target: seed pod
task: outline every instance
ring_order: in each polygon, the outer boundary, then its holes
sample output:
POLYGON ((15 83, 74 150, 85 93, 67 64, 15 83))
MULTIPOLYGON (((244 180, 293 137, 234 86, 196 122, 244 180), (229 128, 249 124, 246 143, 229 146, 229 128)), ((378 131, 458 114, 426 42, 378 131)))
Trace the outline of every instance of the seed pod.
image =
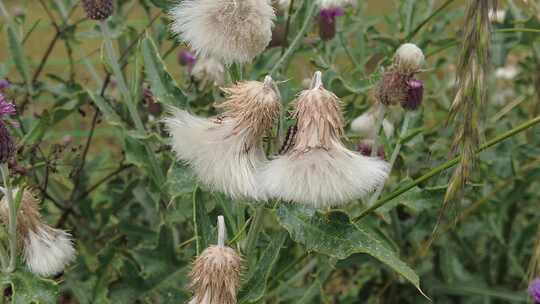
POLYGON ((87 15, 87 17, 93 20, 104 20, 111 16, 113 12, 114 8, 113 1, 111 0, 81 0, 84 9, 87 15))
POLYGON ((400 104, 406 99, 408 92, 408 88, 407 81, 409 76, 400 73, 393 69, 383 74, 381 79, 378 83, 376 88, 376 92, 377 100, 386 106, 400 104))

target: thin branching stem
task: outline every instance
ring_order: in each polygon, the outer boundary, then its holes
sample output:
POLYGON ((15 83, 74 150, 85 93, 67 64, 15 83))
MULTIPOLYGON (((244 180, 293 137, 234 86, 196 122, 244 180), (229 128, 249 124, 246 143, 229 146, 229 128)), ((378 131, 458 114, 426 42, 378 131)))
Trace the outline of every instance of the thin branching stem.
MULTIPOLYGON (((441 172, 454 166, 459 163, 461 157, 459 156, 445 163, 440 165, 418 178, 399 189, 398 189, 376 202, 374 205, 367 208, 357 217, 352 221, 357 222, 370 213, 381 207, 395 198, 399 196, 441 172)), ((540 123, 540 115, 512 129, 497 136, 480 147, 475 153, 479 153, 494 146, 503 141, 509 138, 540 123)))

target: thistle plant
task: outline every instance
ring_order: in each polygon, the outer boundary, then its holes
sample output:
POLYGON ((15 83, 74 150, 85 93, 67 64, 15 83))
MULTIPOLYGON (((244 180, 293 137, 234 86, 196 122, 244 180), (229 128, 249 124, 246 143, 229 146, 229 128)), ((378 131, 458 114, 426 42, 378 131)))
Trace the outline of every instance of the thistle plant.
POLYGON ((0 31, 4 48, 0 48, 0 245, 0 303, 187 303, 191 304, 316 303, 426 303, 475 302, 490 303, 538 301, 538 191, 538 111, 540 51, 537 14, 531 1, 508 2, 487 13, 489 1, 295 0, 248 0, 116 1, 102 0, 0 1, 0 31), (454 222, 442 225, 435 236, 431 232, 447 206, 459 193, 463 199, 454 222), (490 66, 500 69, 518 63, 505 73, 488 73, 490 66), (457 166, 458 170, 448 186, 448 171, 457 166), (443 124, 450 111, 451 128, 443 124), (480 112, 491 119, 481 123, 480 112))

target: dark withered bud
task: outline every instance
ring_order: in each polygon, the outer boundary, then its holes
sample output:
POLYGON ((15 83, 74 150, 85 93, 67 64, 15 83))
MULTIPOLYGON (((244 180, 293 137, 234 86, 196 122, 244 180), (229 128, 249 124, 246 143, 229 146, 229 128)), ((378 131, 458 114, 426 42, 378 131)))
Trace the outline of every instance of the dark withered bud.
POLYGON ((147 106, 148 111, 151 115, 155 116, 159 116, 162 112, 162 109, 161 104, 156 101, 154 97, 150 87, 144 87, 143 90, 143 101, 147 106))
POLYGON ((319 14, 319 33, 320 37, 323 41, 327 41, 333 39, 336 33, 336 17, 344 15, 344 10, 338 6, 334 8, 322 9, 319 14))
POLYGON ((104 20, 108 18, 108 17, 112 15, 114 9, 113 0, 81 0, 84 9, 88 17, 93 20, 104 20))
POLYGON ((410 77, 409 75, 405 75, 400 73, 395 70, 390 70, 384 74, 378 83, 376 89, 376 96, 378 101, 385 105, 393 105, 400 104, 406 99, 408 92, 408 86, 407 82, 410 77))
MULTIPOLYGON (((361 154, 368 157, 372 155, 373 144, 373 140, 362 140, 357 146, 357 151, 361 154)), ((382 159, 385 159, 385 154, 384 147, 382 146, 378 146, 377 151, 377 156, 382 159)))
POLYGON ((0 121, 0 163, 3 164, 7 162, 14 154, 15 150, 15 145, 10 133, 9 132, 5 125, 3 121, 0 121))
POLYGON ((407 91, 407 96, 405 100, 401 104, 404 109, 409 110, 416 110, 421 105, 423 97, 423 82, 419 80, 415 79, 411 79, 407 81, 408 90, 407 91))
POLYGON ((268 46, 268 48, 277 47, 287 46, 289 44, 288 43, 285 36, 285 26, 280 24, 278 24, 273 28, 272 33, 272 38, 268 46))

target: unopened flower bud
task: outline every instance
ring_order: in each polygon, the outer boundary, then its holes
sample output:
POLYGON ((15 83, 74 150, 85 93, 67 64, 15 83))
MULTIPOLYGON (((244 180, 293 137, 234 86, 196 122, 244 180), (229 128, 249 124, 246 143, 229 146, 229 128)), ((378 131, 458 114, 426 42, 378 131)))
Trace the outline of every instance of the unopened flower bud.
POLYGON ((424 60, 424 55, 422 51, 419 47, 414 44, 410 43, 405 43, 400 46, 396 52, 394 59, 394 63, 397 69, 401 73, 413 73, 417 72, 421 67, 424 60))
POLYGON ((195 54, 189 51, 185 50, 181 50, 178 54, 178 60, 179 64, 183 66, 187 66, 189 72, 190 71, 191 71, 197 60, 197 58, 195 54))
POLYGON ((322 9, 319 14, 319 35, 322 40, 327 41, 333 39, 336 33, 336 17, 341 16, 345 13, 342 7, 335 7, 334 8, 322 9))
POLYGON ((540 278, 535 278, 530 284, 528 290, 528 292, 532 299, 534 304, 539 304, 540 302, 540 278))
POLYGON ((407 96, 405 100, 401 104, 404 109, 409 110, 415 110, 421 105, 423 97, 423 81, 415 79, 411 79, 407 81, 408 90, 407 91, 407 96))
POLYGON ((0 91, 2 91, 9 88, 10 84, 8 80, 6 79, 0 79, 0 91))
POLYGON ((84 9, 87 15, 87 17, 93 20, 104 20, 111 16, 113 12, 114 8, 113 1, 111 0, 81 0, 84 9))
POLYGON ((276 47, 287 46, 288 43, 286 39, 285 32, 285 26, 278 24, 273 28, 272 33, 272 38, 268 46, 268 48, 276 47))

